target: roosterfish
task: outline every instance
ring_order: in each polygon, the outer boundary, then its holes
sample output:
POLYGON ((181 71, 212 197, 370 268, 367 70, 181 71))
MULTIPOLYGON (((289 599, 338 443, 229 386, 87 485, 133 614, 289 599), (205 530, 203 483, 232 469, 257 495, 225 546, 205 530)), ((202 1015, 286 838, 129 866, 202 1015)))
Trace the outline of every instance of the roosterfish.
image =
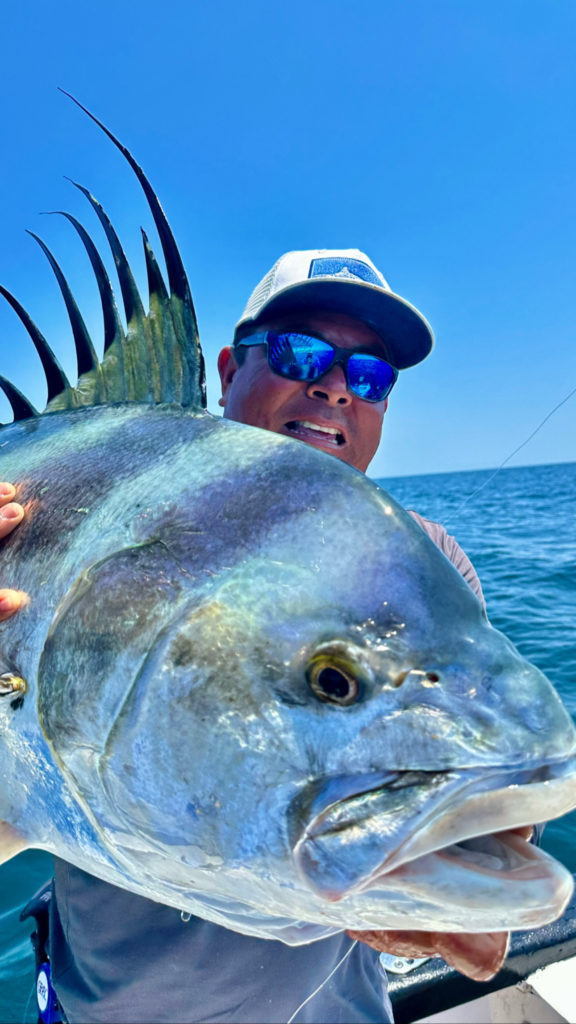
POLYGON ((99 201, 78 184, 104 229, 117 269, 127 326, 123 326, 103 261, 81 221, 66 213, 91 261, 102 301, 105 351, 100 360, 59 264, 44 242, 38 239, 57 277, 70 318, 78 359, 78 383, 71 385, 43 336, 14 295, 0 288, 31 336, 46 375, 49 402, 41 415, 12 383, 0 377, 15 419, 0 429, 0 478, 19 480, 19 499, 31 508, 22 526, 2 543, 2 585, 23 588, 32 598, 18 616, 0 625, 0 859, 30 847, 45 850, 110 883, 245 934, 302 944, 345 930, 414 929, 467 933, 538 927, 560 916, 572 893, 573 877, 562 865, 515 833, 513 829, 559 816, 576 807, 576 731, 551 683, 491 624, 473 591, 407 512, 364 474, 300 441, 207 414, 203 363, 190 288, 172 233, 151 185, 127 149, 93 117, 129 162, 147 198, 163 251, 167 284, 144 234, 150 305, 146 312, 118 238, 99 201))

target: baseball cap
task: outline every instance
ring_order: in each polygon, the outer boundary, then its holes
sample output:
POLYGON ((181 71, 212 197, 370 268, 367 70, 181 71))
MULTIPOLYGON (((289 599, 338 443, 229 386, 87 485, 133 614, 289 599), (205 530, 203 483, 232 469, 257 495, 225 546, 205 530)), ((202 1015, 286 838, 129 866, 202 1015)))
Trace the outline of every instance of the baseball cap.
POLYGON ((329 310, 344 313, 370 325, 383 340, 389 361, 399 370, 417 364, 429 354, 434 344, 434 335, 425 317, 409 302, 392 291, 382 274, 365 254, 357 249, 317 249, 302 251, 292 251, 281 256, 253 291, 235 330, 235 342, 248 333, 248 329, 269 317, 300 310, 329 310))

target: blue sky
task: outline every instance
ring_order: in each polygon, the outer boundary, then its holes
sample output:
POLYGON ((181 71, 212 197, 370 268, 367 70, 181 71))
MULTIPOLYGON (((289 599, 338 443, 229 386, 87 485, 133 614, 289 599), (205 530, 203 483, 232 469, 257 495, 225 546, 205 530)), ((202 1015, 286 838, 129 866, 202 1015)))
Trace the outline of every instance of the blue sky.
MULTIPOLYGON (((71 375, 74 365, 70 334, 55 281, 26 227, 43 235, 64 266, 96 339, 101 333, 96 293, 83 252, 64 219, 40 217, 38 212, 64 208, 77 215, 102 240, 86 202, 62 176, 67 175, 90 187, 105 205, 143 282, 139 226, 151 224, 145 205, 118 153, 56 86, 74 93, 122 138, 146 170, 164 205, 188 269, 209 367, 210 409, 217 411, 216 354, 227 341, 250 291, 280 253, 293 248, 358 247, 367 251, 395 289, 424 311, 436 331, 437 349, 425 364, 403 374, 390 403, 382 445, 370 471, 377 477, 497 466, 576 385, 576 189, 576 5, 570 0, 360 0, 354 5, 336 0, 292 0, 291 4, 203 2, 48 4, 22 2, 3 11, 2 156, 0 163, 0 280, 27 306, 71 375)), ((44 397, 36 355, 10 308, 0 308, 1 371, 42 406, 44 397)), ((511 464, 576 460, 576 395, 557 412, 511 464)))

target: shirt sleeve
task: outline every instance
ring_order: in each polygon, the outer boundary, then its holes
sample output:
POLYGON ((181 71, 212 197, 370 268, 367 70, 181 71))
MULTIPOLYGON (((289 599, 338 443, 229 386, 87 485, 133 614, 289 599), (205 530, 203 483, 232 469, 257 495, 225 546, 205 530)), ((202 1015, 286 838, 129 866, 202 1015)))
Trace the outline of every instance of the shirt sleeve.
POLYGON ((429 536, 432 540, 449 559, 460 573, 485 607, 485 601, 480 581, 472 564, 465 553, 453 537, 448 534, 444 527, 437 523, 426 519, 413 510, 407 510, 413 518, 429 536))

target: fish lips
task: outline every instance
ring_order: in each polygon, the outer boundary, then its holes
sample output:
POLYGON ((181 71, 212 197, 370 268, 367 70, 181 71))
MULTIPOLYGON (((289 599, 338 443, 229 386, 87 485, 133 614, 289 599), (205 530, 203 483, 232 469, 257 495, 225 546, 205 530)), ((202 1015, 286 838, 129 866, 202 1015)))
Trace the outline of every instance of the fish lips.
POLYGON ((369 786, 376 776, 329 780, 309 797, 300 796, 298 810, 309 809, 310 816, 293 847, 295 860, 308 885, 327 901, 339 901, 352 895, 383 887, 403 889, 412 885, 433 902, 433 877, 443 887, 447 870, 481 873, 488 892, 488 875, 495 873, 495 890, 505 878, 516 878, 523 882, 551 877, 546 896, 541 894, 537 899, 551 904, 550 921, 557 917, 572 893, 572 877, 563 867, 516 835, 495 838, 492 834, 560 816, 576 805, 576 756, 560 762, 524 768, 465 769, 434 772, 407 771, 382 775, 380 784, 369 786))

